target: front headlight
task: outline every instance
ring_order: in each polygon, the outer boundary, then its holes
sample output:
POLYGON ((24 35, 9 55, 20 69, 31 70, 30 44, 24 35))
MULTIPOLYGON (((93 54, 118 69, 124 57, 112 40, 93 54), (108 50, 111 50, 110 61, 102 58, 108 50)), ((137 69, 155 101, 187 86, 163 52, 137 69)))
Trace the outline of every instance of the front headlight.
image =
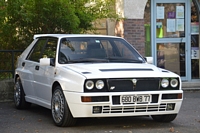
POLYGON ((98 80, 95 85, 96 85, 96 88, 99 89, 103 89, 104 85, 104 82, 102 80, 98 80))
POLYGON ((176 79, 172 79, 170 82, 171 87, 175 88, 176 87, 178 86, 178 80, 176 79))
POLYGON ((163 79, 162 78, 161 85, 163 88, 167 88, 169 85, 169 80, 167 79, 163 79))
POLYGON ((94 82, 90 80, 88 80, 85 85, 85 87, 89 90, 93 89, 94 87, 94 82))

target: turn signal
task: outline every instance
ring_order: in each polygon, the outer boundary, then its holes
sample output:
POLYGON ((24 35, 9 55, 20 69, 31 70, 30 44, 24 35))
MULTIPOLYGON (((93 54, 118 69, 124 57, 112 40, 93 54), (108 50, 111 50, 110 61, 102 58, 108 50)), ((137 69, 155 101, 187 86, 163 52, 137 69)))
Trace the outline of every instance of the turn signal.
POLYGON ((90 97, 84 97, 82 96, 81 98, 82 102, 92 102, 92 98, 90 97))
POLYGON ((177 97, 178 99, 182 99, 183 96, 182 95, 184 94, 180 93, 179 93, 177 97))

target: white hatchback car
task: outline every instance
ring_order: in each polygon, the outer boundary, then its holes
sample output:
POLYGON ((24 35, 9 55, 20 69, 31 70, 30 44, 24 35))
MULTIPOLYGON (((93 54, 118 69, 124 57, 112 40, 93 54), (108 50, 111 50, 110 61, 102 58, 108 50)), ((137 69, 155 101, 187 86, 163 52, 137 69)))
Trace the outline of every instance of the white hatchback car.
POLYGON ((78 118, 89 117, 108 117, 131 116, 143 116, 149 115, 155 120, 161 122, 169 122, 175 119, 180 109, 183 98, 183 92, 181 88, 181 80, 179 76, 167 70, 162 69, 147 63, 145 59, 126 41, 123 38, 111 36, 91 35, 55 34, 43 34, 41 35, 35 35, 33 41, 19 57, 15 74, 14 100, 17 109, 23 109, 29 107, 32 103, 51 109, 53 120, 57 126, 73 126, 78 118))

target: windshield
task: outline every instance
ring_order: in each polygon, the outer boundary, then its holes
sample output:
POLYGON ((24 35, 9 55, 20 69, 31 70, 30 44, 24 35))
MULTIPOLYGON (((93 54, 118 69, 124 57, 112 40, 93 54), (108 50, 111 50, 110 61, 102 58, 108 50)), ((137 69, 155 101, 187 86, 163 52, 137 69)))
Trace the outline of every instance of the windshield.
POLYGON ((72 63, 89 62, 115 62, 140 63, 145 62, 143 59, 134 48, 123 39, 117 38, 112 38, 104 37, 106 38, 100 37, 81 37, 83 38, 77 37, 71 37, 69 38, 65 38, 61 39, 60 43, 60 47, 58 60, 60 64, 72 63))

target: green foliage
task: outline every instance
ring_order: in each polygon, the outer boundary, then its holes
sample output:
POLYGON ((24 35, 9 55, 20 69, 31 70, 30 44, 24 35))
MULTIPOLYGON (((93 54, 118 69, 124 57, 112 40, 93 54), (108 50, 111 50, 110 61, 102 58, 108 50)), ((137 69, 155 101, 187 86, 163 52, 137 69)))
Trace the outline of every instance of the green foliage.
POLYGON ((1 0, 0 5, 0 49, 23 49, 29 45, 32 40, 34 34, 59 33, 84 33, 89 30, 94 30, 92 23, 93 22, 99 19, 108 18, 112 18, 116 19, 117 17, 114 8, 115 0, 56 0, 1 0))

